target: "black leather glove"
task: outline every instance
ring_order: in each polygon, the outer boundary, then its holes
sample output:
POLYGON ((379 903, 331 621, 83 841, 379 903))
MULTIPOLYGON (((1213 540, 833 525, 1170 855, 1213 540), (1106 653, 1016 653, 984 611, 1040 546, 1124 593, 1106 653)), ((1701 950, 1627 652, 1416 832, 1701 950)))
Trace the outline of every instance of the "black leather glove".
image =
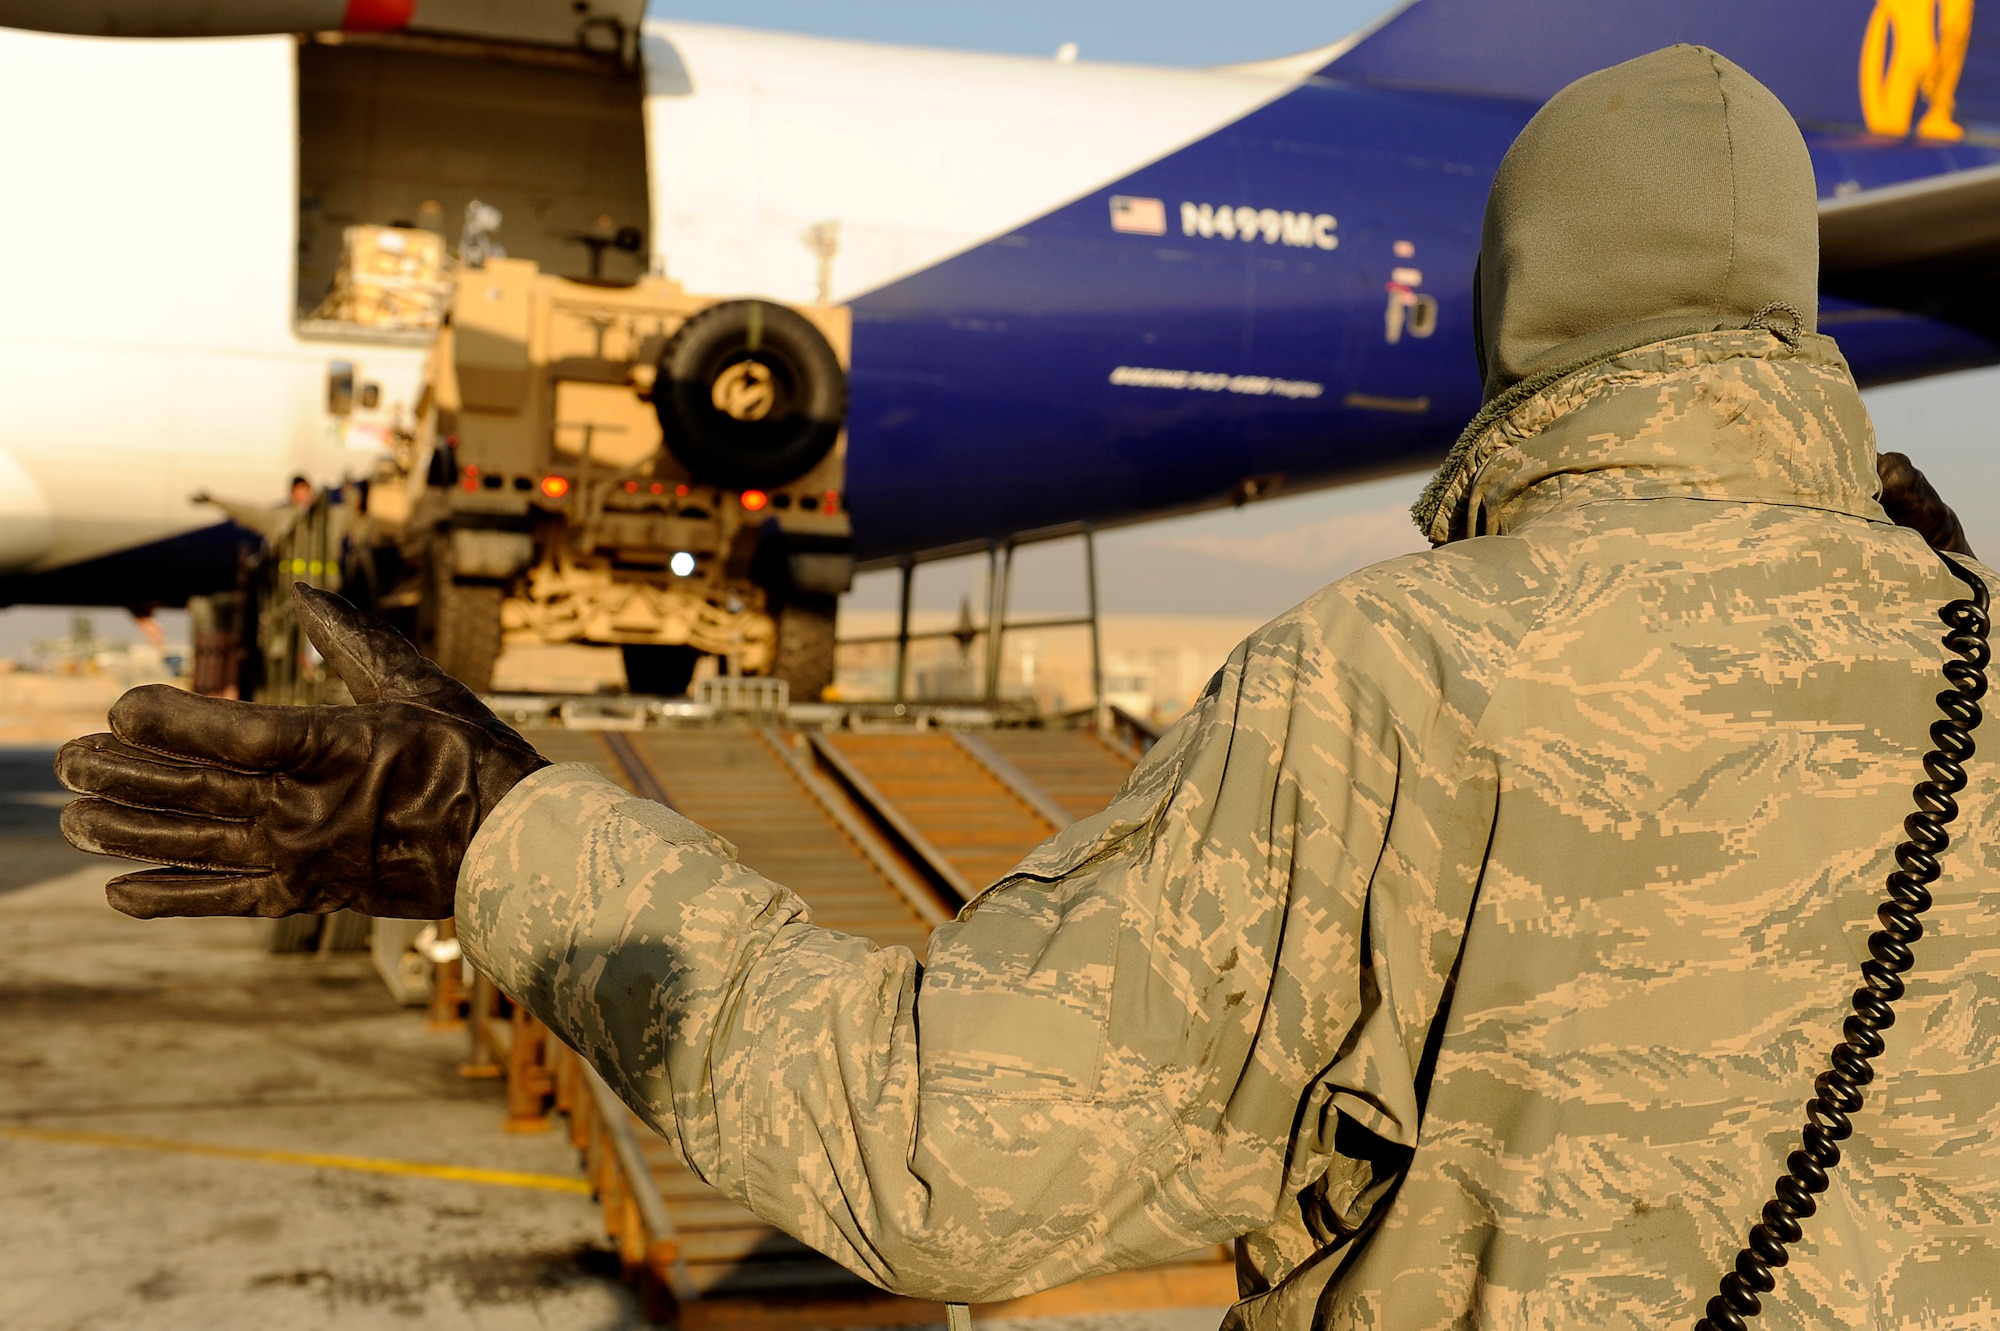
POLYGON ((375 916, 436 919, 452 915, 458 866, 479 825, 515 784, 547 763, 525 740, 394 631, 336 596, 298 584, 292 594, 304 631, 358 701, 354 706, 290 707, 207 698, 158 684, 130 690, 110 710, 111 731, 64 744, 55 763, 59 780, 81 796, 62 813, 62 832, 79 849, 174 866, 116 877, 106 887, 112 906, 136 917, 320 913, 348 907, 375 916))
POLYGON ((1975 558, 1958 517, 1906 455, 1894 451, 1878 454, 1878 474, 1882 487, 1881 503, 1893 522, 1917 531, 1933 549, 1975 558))

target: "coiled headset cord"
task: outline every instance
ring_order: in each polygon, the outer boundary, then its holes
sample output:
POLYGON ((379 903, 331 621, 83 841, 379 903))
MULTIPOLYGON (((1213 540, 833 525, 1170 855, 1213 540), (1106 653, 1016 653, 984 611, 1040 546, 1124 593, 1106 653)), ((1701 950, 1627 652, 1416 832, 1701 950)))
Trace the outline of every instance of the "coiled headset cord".
POLYGON ((1746 1331, 1748 1319, 1762 1311, 1759 1296, 1775 1289, 1772 1268, 1788 1264, 1787 1246, 1801 1240, 1800 1220, 1816 1213, 1815 1196, 1829 1188, 1829 1172, 1841 1161, 1840 1143, 1853 1135, 1851 1116, 1863 1107, 1865 1087, 1875 1076, 1871 1063, 1886 1047, 1880 1033, 1894 1024, 1893 1002, 1906 992, 1901 975, 1913 965, 1911 946, 1923 933, 1919 918, 1933 904, 1929 887, 1940 875, 1939 857, 1950 843, 1946 827, 1959 813, 1955 796, 1968 784, 1964 764, 1976 750, 1970 733, 1982 722, 1979 701, 1987 691, 1989 594, 1982 580, 1950 556, 1940 554, 1955 575, 1971 588, 1971 599, 1952 600, 1939 613, 1947 628, 1943 643, 1957 657, 1943 666, 1949 687, 1936 696, 1944 717, 1929 730, 1936 747, 1923 758, 1926 777, 1912 791, 1918 808, 1904 822, 1908 838, 1894 851, 1898 868, 1887 876, 1887 896, 1876 912, 1882 927, 1867 940, 1871 959, 1861 965, 1865 984, 1851 995, 1853 1014, 1844 1021, 1844 1041, 1832 1051, 1829 1069, 1816 1078, 1801 1137, 1756 1224, 1697 1325, 1697 1331, 1746 1331))

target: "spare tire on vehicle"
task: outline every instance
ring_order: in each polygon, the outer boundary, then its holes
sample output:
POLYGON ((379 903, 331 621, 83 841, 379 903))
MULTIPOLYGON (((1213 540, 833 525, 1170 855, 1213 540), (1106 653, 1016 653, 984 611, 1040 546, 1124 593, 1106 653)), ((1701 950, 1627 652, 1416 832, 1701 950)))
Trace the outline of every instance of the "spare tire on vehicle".
POLYGON ((733 490, 773 488, 796 479, 817 464, 834 444, 844 421, 847 395, 845 377, 833 348, 812 323, 786 306, 741 299, 715 305, 688 320, 663 349, 653 397, 668 449, 699 480, 733 490))

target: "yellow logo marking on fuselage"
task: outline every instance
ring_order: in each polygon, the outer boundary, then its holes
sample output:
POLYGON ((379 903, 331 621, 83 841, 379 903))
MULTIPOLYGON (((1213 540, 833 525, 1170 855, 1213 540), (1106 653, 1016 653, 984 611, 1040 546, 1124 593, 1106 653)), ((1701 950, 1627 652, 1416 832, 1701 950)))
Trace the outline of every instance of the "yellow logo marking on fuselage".
POLYGON ((1860 95, 1865 123, 1871 132, 1902 137, 1911 134, 1913 120, 1918 137, 1941 140, 1962 140, 1966 131, 1955 121, 1956 90, 1964 68, 1973 20, 1974 0, 1877 0, 1863 39, 1860 66, 1860 95), (1915 118, 1919 96, 1927 107, 1920 121, 1915 118))

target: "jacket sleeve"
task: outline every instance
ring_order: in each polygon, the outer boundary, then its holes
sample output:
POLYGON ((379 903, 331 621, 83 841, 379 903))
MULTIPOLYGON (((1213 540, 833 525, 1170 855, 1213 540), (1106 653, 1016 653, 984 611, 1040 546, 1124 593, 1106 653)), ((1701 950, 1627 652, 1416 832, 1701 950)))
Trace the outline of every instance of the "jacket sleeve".
POLYGON ((467 956, 582 1054, 714 1186, 879 1285, 920 1297, 990 1302, 1107 1270, 1157 1262, 1264 1225, 1313 1166, 1294 1150, 1302 1119, 1332 1114, 1301 1099, 1337 1061, 1368 1063, 1344 1103, 1395 1117, 1396 1085, 1351 1038, 1380 1006, 1362 954, 1368 893, 1396 795, 1399 747, 1385 701, 1360 672, 1339 667, 1316 622, 1296 612, 1238 648, 1195 708, 1164 738, 1109 809, 1064 831, 934 934, 924 958, 816 927, 800 898, 735 861, 726 842, 576 765, 550 768, 521 783, 482 828, 462 867, 457 916, 467 956))

